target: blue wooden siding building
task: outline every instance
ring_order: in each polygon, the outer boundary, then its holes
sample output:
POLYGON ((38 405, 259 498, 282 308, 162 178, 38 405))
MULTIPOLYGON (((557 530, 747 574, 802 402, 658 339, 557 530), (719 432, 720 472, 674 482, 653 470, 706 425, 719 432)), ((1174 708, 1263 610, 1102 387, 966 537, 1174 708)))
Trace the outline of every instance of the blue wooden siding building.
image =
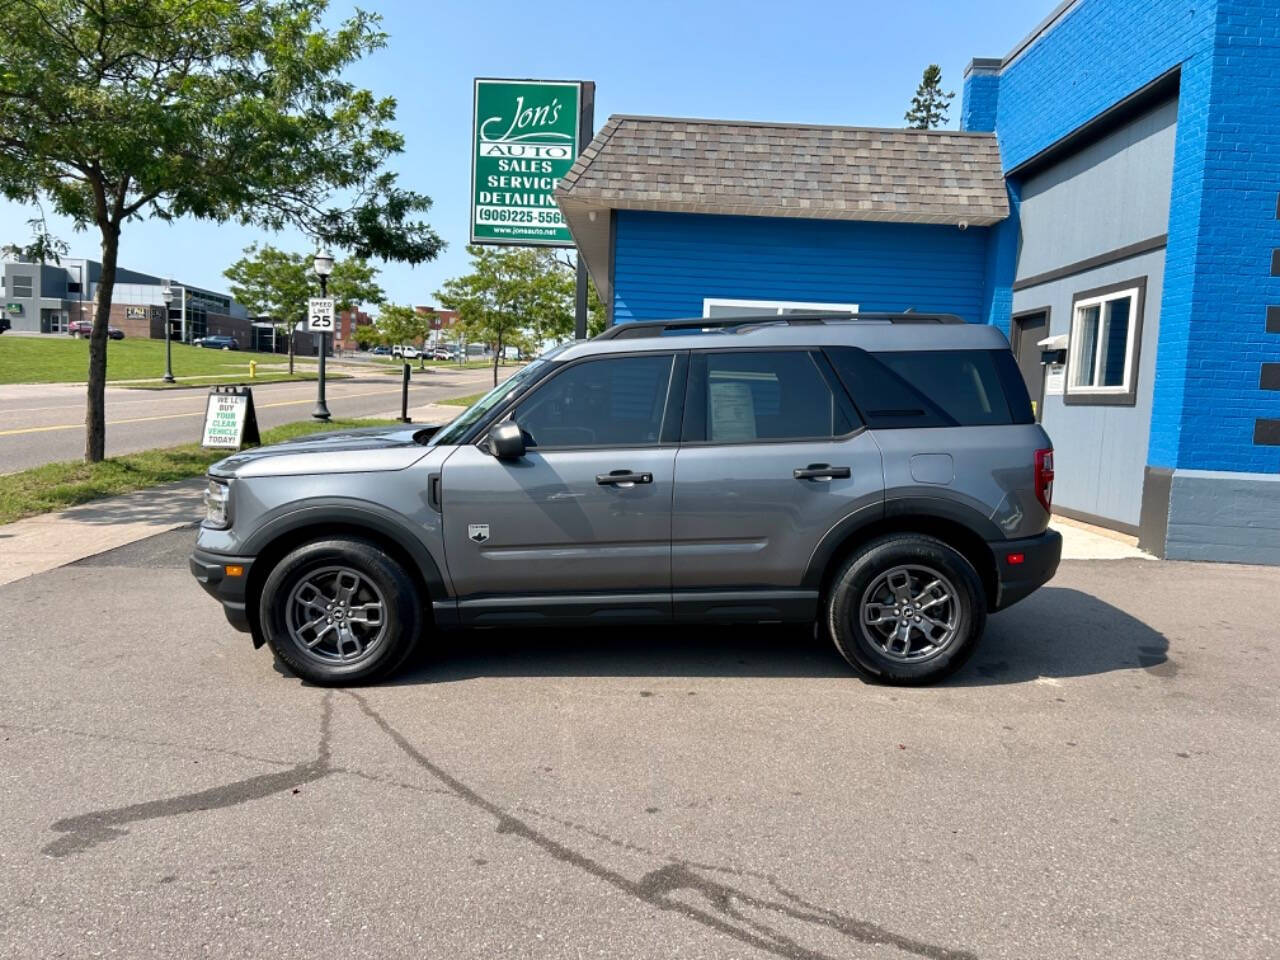
POLYGON ((914 131, 612 116, 559 186, 557 198, 613 322, 736 313, 768 315, 809 307, 886 311, 948 312, 1005 330, 1058 453, 1055 510, 1137 535, 1145 549, 1172 558, 1280 563, 1280 5, 1266 0, 1065 0, 1005 58, 973 60, 966 72, 960 131, 914 131))

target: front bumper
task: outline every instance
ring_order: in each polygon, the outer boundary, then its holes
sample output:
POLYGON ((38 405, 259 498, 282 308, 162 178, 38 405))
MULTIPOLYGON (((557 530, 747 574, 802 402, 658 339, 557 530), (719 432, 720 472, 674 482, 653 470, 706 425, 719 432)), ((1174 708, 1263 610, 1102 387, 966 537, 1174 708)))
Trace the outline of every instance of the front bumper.
POLYGON ((1053 577, 1061 560, 1062 538, 1057 531, 1048 530, 1036 537, 1001 541, 989 543, 995 557, 997 574, 997 591, 991 612, 1003 610, 1029 595, 1053 577), (1009 556, 1019 554, 1024 558, 1021 563, 1010 563, 1009 556))
POLYGON ((251 632, 251 624, 246 605, 247 584, 253 559, 215 554, 196 549, 189 559, 190 570, 202 587, 222 604, 228 622, 241 632, 251 632), (238 566, 244 569, 240 576, 229 576, 226 570, 227 566, 238 566))

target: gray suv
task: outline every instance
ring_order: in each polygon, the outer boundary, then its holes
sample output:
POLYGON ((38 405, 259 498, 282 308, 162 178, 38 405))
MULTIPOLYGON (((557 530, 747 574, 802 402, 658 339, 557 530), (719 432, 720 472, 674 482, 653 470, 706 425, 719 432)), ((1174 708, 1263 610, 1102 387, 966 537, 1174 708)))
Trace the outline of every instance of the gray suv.
POLYGON ((228 619, 306 680, 324 684, 368 683, 397 669, 424 635, 467 627, 816 621, 847 661, 865 675, 892 683, 923 683, 941 678, 963 664, 981 637, 987 615, 1019 600, 1053 577, 1062 541, 1048 526, 1053 477, 1052 445, 1035 418, 1014 358, 1000 330, 939 315, 815 315, 626 324, 534 360, 443 428, 404 426, 325 434, 232 455, 209 471, 206 514, 190 565, 200 584, 222 602, 228 619))

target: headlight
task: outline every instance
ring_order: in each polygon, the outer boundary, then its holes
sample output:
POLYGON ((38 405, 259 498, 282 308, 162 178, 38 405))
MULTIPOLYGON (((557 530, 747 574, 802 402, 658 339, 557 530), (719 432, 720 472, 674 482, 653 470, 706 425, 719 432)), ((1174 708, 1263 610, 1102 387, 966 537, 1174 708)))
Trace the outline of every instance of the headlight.
POLYGON ((206 509, 206 515, 203 525, 210 528, 223 529, 229 527, 229 504, 230 490, 229 485, 210 478, 203 496, 206 509))

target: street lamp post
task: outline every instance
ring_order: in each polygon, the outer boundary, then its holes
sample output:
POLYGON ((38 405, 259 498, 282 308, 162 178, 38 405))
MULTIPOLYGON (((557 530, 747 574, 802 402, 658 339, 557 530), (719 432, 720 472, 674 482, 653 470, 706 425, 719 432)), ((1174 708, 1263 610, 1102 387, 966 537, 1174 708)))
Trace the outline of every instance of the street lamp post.
MULTIPOLYGON (((320 332, 319 337, 318 390, 317 403, 312 415, 315 420, 327 421, 332 417, 326 403, 325 392, 326 377, 325 373, 327 333, 320 332)), ((327 298, 327 280, 332 271, 334 263, 333 255, 325 248, 315 255, 313 263, 314 271, 319 280, 322 298, 327 298)))
POLYGON ((164 317, 165 348, 166 364, 163 379, 164 383, 174 383, 175 379, 172 373, 171 364, 171 329, 170 310, 173 297, 173 291, 170 283, 166 280, 162 288, 161 294, 165 304, 164 317))

